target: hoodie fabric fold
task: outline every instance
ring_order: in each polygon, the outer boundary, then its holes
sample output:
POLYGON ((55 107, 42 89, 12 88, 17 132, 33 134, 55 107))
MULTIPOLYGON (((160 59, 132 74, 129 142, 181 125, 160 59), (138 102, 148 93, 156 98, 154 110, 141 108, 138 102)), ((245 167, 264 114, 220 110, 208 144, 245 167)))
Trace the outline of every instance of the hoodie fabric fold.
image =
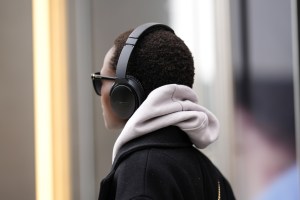
POLYGON ((202 149, 204 148, 216 140, 219 134, 219 122, 215 115, 206 108, 197 104, 197 96, 191 88, 183 85, 170 84, 162 86, 152 91, 141 105, 127 122, 114 145, 113 152, 113 160, 122 145, 131 140, 165 127, 172 126, 177 126, 187 134, 192 142, 197 148, 202 149))

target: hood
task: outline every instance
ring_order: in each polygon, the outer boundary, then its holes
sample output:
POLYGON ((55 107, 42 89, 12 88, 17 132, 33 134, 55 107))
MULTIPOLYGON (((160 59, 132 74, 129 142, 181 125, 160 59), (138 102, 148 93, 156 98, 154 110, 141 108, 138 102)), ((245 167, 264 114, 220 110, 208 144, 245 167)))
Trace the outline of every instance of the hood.
POLYGON ((219 122, 213 113, 204 107, 197 104, 197 97, 194 91, 189 87, 183 85, 171 84, 159 87, 151 92, 146 99, 127 122, 114 145, 113 152, 113 160, 122 145, 133 139, 168 126, 177 126, 187 134, 195 147, 202 149, 204 148, 216 140, 219 134, 219 122))

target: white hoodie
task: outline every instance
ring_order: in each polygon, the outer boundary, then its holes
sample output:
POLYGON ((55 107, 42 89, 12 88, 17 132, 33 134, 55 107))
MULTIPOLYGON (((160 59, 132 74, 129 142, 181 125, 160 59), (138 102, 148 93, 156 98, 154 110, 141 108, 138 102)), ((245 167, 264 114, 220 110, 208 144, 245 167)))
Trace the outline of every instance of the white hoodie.
POLYGON ((194 145, 198 148, 203 149, 217 139, 219 132, 219 123, 217 118, 206 108, 197 104, 197 97, 194 91, 189 87, 182 85, 171 84, 162 86, 152 91, 145 100, 128 121, 114 144, 113 153, 113 161, 121 146, 133 139, 168 126, 177 126, 187 134, 194 145))

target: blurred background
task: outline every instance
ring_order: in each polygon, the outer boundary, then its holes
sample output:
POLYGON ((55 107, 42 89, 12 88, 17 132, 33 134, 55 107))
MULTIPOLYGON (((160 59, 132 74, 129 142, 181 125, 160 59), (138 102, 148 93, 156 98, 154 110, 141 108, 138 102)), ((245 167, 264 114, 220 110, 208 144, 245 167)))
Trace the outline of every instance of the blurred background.
POLYGON ((147 22, 160 22, 171 26, 179 37, 183 39, 191 50, 195 59, 196 73, 194 88, 198 95, 200 103, 213 111, 220 120, 222 126, 219 140, 203 151, 215 163, 230 182, 237 198, 242 200, 297 199, 296 194, 299 190, 300 135, 299 128, 299 40, 298 21, 299 11, 296 0, 151 0, 110 1, 96 0, 0 0, 0 7, 0 178, 0 199, 49 200, 88 200, 97 199, 101 179, 110 171, 112 146, 118 135, 118 131, 106 131, 103 121, 100 98, 94 94, 89 74, 100 70, 105 54, 112 45, 115 38, 122 32, 147 22))

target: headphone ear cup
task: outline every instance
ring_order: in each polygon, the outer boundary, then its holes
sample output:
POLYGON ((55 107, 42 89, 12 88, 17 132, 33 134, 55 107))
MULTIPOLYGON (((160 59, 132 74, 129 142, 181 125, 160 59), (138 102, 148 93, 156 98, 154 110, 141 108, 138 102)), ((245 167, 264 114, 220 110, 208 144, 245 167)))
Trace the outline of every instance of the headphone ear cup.
POLYGON ((143 89, 139 81, 133 77, 132 76, 128 76, 128 78, 124 79, 117 79, 110 92, 110 101, 112 108, 116 115, 120 117, 122 119, 127 119, 131 117, 132 115, 141 104, 144 99, 144 94, 143 89))
POLYGON ((140 106, 145 99, 145 96, 143 87, 139 80, 134 77, 135 76, 127 75, 128 82, 135 92, 136 96, 137 104, 137 109, 140 106))

